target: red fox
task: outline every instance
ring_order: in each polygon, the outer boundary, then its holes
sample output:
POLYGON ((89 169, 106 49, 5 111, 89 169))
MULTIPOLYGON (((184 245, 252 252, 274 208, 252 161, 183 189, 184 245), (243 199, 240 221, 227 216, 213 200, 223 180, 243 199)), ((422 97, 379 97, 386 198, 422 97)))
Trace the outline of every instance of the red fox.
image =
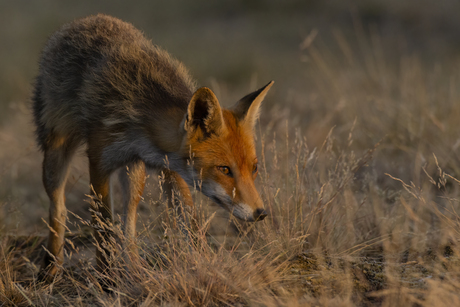
MULTIPOLYGON (((38 143, 44 154, 43 169, 43 183, 50 200, 48 253, 45 257, 42 271, 49 277, 55 275, 64 257, 63 247, 66 216, 64 189, 71 159, 79 146, 86 143, 89 162, 90 180, 93 190, 101 201, 97 214, 110 224, 112 220, 112 208, 110 188, 110 175, 119 169, 122 188, 123 219, 122 227, 125 237, 134 238, 138 204, 144 189, 146 168, 164 171, 166 180, 166 192, 170 201, 176 192, 186 205, 192 206, 193 202, 189 187, 197 187, 204 194, 242 220, 251 221, 263 220, 267 215, 254 183, 258 170, 253 131, 259 112, 260 105, 274 81, 244 97, 229 109, 222 109, 213 91, 204 87, 198 89, 183 64, 145 38, 142 33, 130 24, 109 16, 98 15, 77 20, 64 26, 51 36, 42 53, 33 96, 33 111, 38 143), (188 160, 193 156, 193 164, 188 160), (197 179, 201 184, 194 184, 197 179)), ((98 268, 103 270, 108 264, 99 248, 96 255, 98 268)), ((95 237, 101 245, 107 234, 100 230, 95 232, 95 237)))

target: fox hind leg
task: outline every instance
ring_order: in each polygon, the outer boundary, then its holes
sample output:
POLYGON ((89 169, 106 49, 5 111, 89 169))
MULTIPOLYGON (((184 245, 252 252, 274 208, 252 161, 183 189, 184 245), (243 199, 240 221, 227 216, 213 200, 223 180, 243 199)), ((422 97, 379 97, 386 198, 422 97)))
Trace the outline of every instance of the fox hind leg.
POLYGON ((97 246, 96 254, 97 266, 98 269, 101 273, 111 266, 111 256, 113 249, 112 243, 113 235, 112 227, 113 219, 113 215, 110 191, 110 173, 103 170, 100 166, 100 161, 89 154, 90 181, 92 189, 91 193, 93 196, 93 204, 92 219, 97 246))
POLYGON ((137 208, 143 192, 146 180, 145 165, 142 161, 127 164, 127 167, 122 169, 119 174, 119 177, 122 189, 123 218, 122 225, 123 234, 127 243, 124 247, 130 252, 135 255, 138 255, 137 247, 135 243, 137 215, 137 208))
POLYGON ((48 242, 48 251, 45 256, 43 267, 41 273, 41 278, 51 279, 58 272, 58 266, 62 264, 64 259, 64 238, 66 218, 65 193, 65 186, 69 171, 70 162, 79 143, 76 139, 54 136, 50 136, 44 147, 43 174, 43 181, 45 189, 50 200, 49 217, 49 224, 50 230, 48 242))

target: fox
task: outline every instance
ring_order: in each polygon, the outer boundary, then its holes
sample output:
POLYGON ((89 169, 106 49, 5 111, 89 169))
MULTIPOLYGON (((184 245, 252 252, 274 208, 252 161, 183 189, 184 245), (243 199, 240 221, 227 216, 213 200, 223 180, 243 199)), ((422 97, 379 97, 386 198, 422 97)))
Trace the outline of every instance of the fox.
MULTIPOLYGON (((146 179, 146 169, 164 172, 164 190, 169 202, 180 198, 185 206, 193 207, 192 188, 196 188, 215 203, 226 209, 239 219, 252 222, 263 220, 267 215, 263 202, 255 186, 258 169, 254 128, 259 116, 261 103, 274 82, 270 82, 261 88, 245 96, 228 109, 222 108, 215 94, 207 87, 197 88, 196 83, 182 63, 146 38, 142 32, 129 23, 107 15, 99 14, 75 20, 63 26, 49 38, 42 52, 32 98, 36 140, 43 155, 42 181, 50 202, 49 213, 49 234, 46 253, 41 269, 45 279, 54 278, 64 261, 64 236, 66 225, 65 186, 72 158, 79 147, 85 146, 89 164, 91 193, 99 202, 92 217, 97 246, 103 246, 110 233, 95 225, 98 219, 110 225, 113 221, 112 174, 118 171, 121 185, 123 214, 121 224, 123 235, 134 240, 136 235, 137 206, 142 196, 146 179)), ((108 267, 108 250, 99 247, 96 252, 97 269, 104 270, 108 267)))

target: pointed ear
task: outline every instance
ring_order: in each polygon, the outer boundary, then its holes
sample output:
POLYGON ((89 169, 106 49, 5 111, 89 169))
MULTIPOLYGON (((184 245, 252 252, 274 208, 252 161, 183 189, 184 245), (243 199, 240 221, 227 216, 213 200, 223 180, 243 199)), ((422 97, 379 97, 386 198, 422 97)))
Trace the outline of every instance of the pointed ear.
POLYGON ((190 133, 194 132, 200 129, 204 135, 206 137, 212 134, 220 132, 224 124, 221 108, 217 99, 213 92, 209 88, 204 87, 197 90, 194 94, 189 104, 184 124, 184 129, 190 133))
POLYGON ((267 93, 270 88, 274 83, 274 81, 270 81, 268 84, 256 91, 247 95, 235 104, 231 109, 237 118, 245 124, 249 125, 251 129, 255 126, 256 120, 258 119, 260 106, 267 93))

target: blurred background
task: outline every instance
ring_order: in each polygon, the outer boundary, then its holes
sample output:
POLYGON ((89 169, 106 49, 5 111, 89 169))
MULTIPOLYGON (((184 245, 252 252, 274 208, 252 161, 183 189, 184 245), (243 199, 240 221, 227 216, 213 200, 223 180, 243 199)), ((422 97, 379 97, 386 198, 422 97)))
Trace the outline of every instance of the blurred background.
MULTIPOLYGON (((457 146, 459 105, 460 31, 460 2, 456 0, 354 0, 306 0, 184 1, 59 1, 53 0, 31 1, 24 0, 12 1, 0 0, 0 226, 6 231, 19 228, 25 233, 33 231, 44 232, 46 227, 40 218, 47 218, 48 201, 41 183, 41 154, 34 143, 30 111, 30 96, 40 52, 50 34, 62 25, 76 18, 99 13, 109 14, 132 23, 156 44, 163 47, 187 66, 199 85, 211 87, 225 106, 229 106, 240 97, 272 80, 276 82, 265 102, 261 122, 262 131, 282 139, 287 130, 300 132, 311 148, 320 146, 333 126, 338 143, 346 143, 349 131, 354 127, 355 135, 352 149, 361 152, 384 140, 372 167, 383 190, 392 193, 382 176, 386 172, 413 180, 419 178, 420 167, 434 151, 441 156, 453 173, 458 173, 457 146)), ((74 163, 68 186, 67 200, 72 211, 85 216, 87 208, 81 204, 88 187, 86 159, 81 158, 74 163)))
POLYGON ((457 56, 460 45, 460 2, 453 0, 430 1, 426 0, 387 1, 381 0, 329 1, 311 0, 264 1, 260 0, 238 1, 164 1, 52 1, 22 1, 0 1, 0 36, 1 40, 0 57, 0 103, 4 116, 13 103, 28 100, 32 81, 37 71, 37 61, 41 50, 50 34, 62 25, 76 18, 99 13, 112 15, 132 23, 156 44, 160 45, 186 64, 201 85, 210 85, 214 81, 224 85, 229 93, 234 93, 237 88, 241 93, 229 94, 233 98, 246 91, 249 85, 253 87, 260 86, 272 79, 276 80, 277 97, 289 97, 289 91, 302 92, 312 87, 306 80, 309 67, 308 59, 303 58, 302 44, 312 31, 317 31, 316 40, 328 46, 330 53, 340 52, 336 37, 340 34, 352 46, 359 43, 357 36, 372 31, 381 36, 385 43, 390 45, 394 55, 420 53, 425 59, 433 61, 445 61, 457 56))

